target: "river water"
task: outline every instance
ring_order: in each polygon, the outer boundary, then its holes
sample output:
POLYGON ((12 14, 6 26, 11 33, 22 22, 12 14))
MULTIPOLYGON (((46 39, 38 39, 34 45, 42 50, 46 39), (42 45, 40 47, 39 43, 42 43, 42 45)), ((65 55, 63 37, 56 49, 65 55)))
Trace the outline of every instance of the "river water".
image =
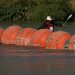
POLYGON ((35 48, 33 52, 27 52, 25 47, 19 47, 19 48, 15 46, 0 46, 0 75, 75 75, 75 52, 42 52, 34 51, 36 50, 35 48), (23 51, 24 49, 24 52, 17 52, 21 50, 23 51))

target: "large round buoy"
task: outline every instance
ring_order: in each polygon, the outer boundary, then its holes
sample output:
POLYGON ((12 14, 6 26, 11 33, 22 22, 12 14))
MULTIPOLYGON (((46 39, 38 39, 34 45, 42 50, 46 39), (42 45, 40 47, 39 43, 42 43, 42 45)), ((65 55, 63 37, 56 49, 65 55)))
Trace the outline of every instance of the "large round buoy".
POLYGON ((64 49, 64 46, 66 42, 70 39, 71 35, 69 33, 62 31, 56 31, 58 32, 53 32, 49 37, 47 40, 46 45, 47 48, 52 49, 64 49))
POLYGON ((75 50, 75 35, 73 35, 70 40, 69 43, 69 49, 74 50, 75 50))
POLYGON ((42 47, 46 47, 46 41, 47 37, 53 32, 49 32, 51 31, 47 29, 42 29, 38 30, 38 31, 33 34, 35 35, 33 35, 31 40, 32 46, 36 46, 39 47, 37 46, 42 47))
POLYGON ((3 31, 4 31, 1 27, 0 30, 0 43, 2 43, 2 39, 3 31))
POLYGON ((21 27, 16 25, 12 26, 11 26, 5 29, 5 31, 3 33, 2 39, 2 43, 7 44, 15 44, 16 42, 16 38, 19 33, 19 32, 21 29, 21 27))
POLYGON ((29 46, 30 46, 31 40, 32 35, 38 30, 31 28, 24 28, 21 32, 17 37, 16 44, 17 45, 24 46, 22 45, 29 46))
POLYGON ((41 47, 45 48, 46 46, 46 42, 47 38, 51 35, 52 32, 48 31, 46 34, 42 35, 42 36, 39 41, 40 47, 41 47))

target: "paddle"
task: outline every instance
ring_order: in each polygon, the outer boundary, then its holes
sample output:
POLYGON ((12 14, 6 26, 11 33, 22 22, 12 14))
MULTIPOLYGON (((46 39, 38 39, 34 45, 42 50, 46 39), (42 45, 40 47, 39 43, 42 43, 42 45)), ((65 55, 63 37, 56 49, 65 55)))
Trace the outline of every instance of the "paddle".
POLYGON ((67 22, 72 16, 72 14, 70 14, 67 19, 64 23, 63 25, 64 27, 67 22))

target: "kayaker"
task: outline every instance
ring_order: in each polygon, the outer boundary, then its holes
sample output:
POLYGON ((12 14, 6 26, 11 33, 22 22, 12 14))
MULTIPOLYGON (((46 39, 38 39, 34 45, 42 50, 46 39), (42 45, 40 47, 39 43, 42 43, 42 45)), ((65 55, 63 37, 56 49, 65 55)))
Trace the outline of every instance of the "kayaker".
POLYGON ((63 25, 56 24, 54 20, 53 22, 53 19, 49 16, 47 16, 47 18, 43 23, 38 29, 48 29, 53 32, 54 30, 54 26, 57 26, 62 27, 63 25))

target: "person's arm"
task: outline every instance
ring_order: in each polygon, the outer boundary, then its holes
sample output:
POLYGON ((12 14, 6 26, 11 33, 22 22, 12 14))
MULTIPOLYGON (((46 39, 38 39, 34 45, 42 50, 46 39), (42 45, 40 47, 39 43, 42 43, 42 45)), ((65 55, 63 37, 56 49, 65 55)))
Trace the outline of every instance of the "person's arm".
POLYGON ((63 27, 63 25, 56 22, 57 21, 52 20, 52 23, 54 26, 63 27))

